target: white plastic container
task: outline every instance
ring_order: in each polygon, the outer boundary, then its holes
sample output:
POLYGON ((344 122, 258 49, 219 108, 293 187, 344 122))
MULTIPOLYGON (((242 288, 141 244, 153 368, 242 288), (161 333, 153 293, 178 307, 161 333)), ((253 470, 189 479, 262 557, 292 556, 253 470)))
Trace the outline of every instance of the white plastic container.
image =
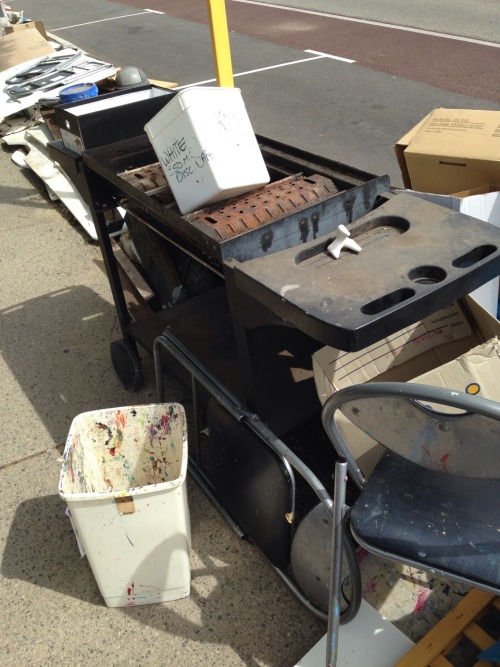
POLYGON ((251 124, 239 89, 219 87, 191 87, 181 91, 145 125, 145 130, 160 162, 181 214, 186 214, 206 205, 239 195, 266 184, 271 180, 251 124))
POLYGON ((66 443, 59 485, 60 496, 66 501, 80 547, 86 554, 98 585, 107 606, 113 607, 140 605, 177 599, 190 595, 190 577, 189 554, 191 537, 186 485, 187 461, 187 430, 184 408, 178 403, 165 403, 94 411, 80 414, 73 420, 66 443))

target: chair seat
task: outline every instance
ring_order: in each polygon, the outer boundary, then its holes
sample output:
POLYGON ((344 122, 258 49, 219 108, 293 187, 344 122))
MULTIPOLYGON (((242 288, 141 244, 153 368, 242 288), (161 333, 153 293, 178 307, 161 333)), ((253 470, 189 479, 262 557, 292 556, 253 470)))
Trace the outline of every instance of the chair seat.
POLYGON ((494 592, 500 590, 500 481, 457 476, 427 469, 387 451, 369 478, 352 510, 350 520, 354 538, 368 550, 390 558, 394 558, 494 592))

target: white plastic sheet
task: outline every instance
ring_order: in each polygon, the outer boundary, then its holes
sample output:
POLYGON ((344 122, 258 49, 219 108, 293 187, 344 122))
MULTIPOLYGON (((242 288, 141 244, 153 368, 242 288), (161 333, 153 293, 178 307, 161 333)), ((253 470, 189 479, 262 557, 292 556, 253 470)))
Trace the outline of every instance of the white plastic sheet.
MULTIPOLYGON (((84 82, 94 83, 115 74, 117 69, 110 64, 99 60, 80 52, 80 57, 73 64, 79 68, 74 73, 70 73, 61 85, 49 90, 39 90, 16 100, 12 99, 5 91, 7 87, 7 81, 15 75, 42 60, 36 59, 19 64, 0 73, 0 122, 12 115, 20 113, 36 104, 40 99, 57 97, 62 89, 68 85, 84 82), (83 71, 80 67, 88 67, 91 63, 99 63, 103 66, 83 71)), ((57 52, 57 55, 64 55, 79 54, 77 49, 65 48, 57 52)))

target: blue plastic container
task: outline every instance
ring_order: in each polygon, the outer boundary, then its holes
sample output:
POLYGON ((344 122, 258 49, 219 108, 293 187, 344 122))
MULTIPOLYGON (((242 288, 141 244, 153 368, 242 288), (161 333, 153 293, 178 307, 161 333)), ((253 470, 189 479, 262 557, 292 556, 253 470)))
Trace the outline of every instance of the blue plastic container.
POLYGON ((60 91, 59 96, 61 103, 68 103, 82 100, 98 96, 98 89, 96 83, 81 83, 65 87, 60 91))

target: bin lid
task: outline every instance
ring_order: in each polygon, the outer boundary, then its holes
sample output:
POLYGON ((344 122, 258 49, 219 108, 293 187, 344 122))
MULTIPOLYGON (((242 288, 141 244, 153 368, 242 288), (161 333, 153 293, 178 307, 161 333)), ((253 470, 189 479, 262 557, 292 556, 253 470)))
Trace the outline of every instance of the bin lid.
POLYGON ((176 121, 179 116, 194 106, 199 105, 201 109, 207 109, 207 105, 217 106, 223 109, 227 105, 228 111, 230 104, 238 104, 240 109, 242 101, 241 92, 239 88, 220 87, 212 87, 192 86, 178 92, 176 96, 171 100, 145 125, 145 130, 151 141, 167 127, 176 121))

